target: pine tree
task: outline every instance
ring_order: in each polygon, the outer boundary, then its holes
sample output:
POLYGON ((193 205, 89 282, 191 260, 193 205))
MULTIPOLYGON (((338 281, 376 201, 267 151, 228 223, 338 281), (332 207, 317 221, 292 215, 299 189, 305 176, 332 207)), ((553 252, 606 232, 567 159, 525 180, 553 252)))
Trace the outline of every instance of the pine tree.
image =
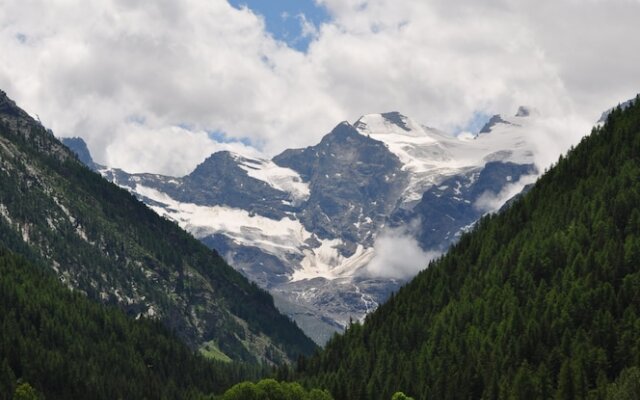
POLYGON ((0 364, 0 400, 11 400, 16 387, 16 377, 14 373, 9 364, 8 360, 5 358, 0 364))
POLYGON ((18 382, 13 398, 15 400, 42 400, 45 398, 41 394, 28 383, 24 382, 18 382))

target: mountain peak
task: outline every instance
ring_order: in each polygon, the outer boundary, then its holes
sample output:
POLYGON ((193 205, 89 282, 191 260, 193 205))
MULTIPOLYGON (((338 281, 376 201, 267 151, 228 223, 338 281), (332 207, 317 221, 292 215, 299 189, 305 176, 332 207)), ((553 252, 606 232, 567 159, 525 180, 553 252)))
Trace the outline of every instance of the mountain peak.
POLYGON ((407 124, 409 118, 396 111, 392 112, 384 113, 380 114, 385 120, 390 122, 406 131, 410 131, 412 130, 407 124))
POLYGON ((366 114, 361 116, 353 125, 357 129, 361 127, 364 128, 368 126, 393 126, 398 127, 406 131, 410 131, 411 129, 408 125, 408 117, 396 111, 391 112, 366 114))
POLYGON ((68 138, 62 138, 61 142, 71 150, 78 158, 81 162, 91 168, 93 168, 98 165, 95 164, 90 152, 86 143, 82 138, 78 137, 72 137, 68 138))
POLYGON ((236 166, 236 159, 235 154, 227 150, 222 150, 213 153, 200 163, 196 167, 189 175, 197 175, 201 173, 206 173, 206 171, 214 170, 223 166, 236 166))
POLYGON ((0 117, 7 116, 13 118, 20 117, 24 117, 29 118, 28 114, 16 105, 16 103, 11 99, 8 96, 4 91, 0 90, 0 117))
POLYGON ((66 160, 73 154, 55 138, 51 130, 45 129, 40 122, 32 117, 25 111, 16 105, 15 101, 9 98, 5 92, 0 89, 0 122, 7 124, 7 127, 13 134, 21 136, 28 141, 37 149, 41 152, 60 160, 66 160))
POLYGON ((618 106, 616 107, 611 108, 602 113, 601 117, 597 122, 602 124, 602 123, 606 122, 607 118, 612 112, 614 110, 618 107, 622 110, 626 109, 634 103, 638 97, 636 97, 628 100, 622 103, 618 104, 618 106))
POLYGON ((515 115, 515 117, 525 118, 528 117, 536 117, 540 115, 540 111, 536 108, 535 107, 520 105, 515 115))
POLYGON ((399 112, 394 111, 383 113, 367 114, 362 116, 354 123, 353 127, 359 132, 364 135, 381 134, 391 134, 407 136, 427 136, 426 128, 399 112))
POLYGON ((336 138, 345 139, 349 137, 355 136, 359 136, 358 131, 355 125, 353 125, 347 121, 343 121, 336 126, 335 126, 329 134, 325 135, 321 141, 321 143, 330 140, 335 140, 336 138))
POLYGON ((515 115, 517 117, 527 117, 531 115, 531 114, 535 112, 536 111, 531 108, 526 106, 520 106, 517 111, 515 115))
POLYGON ((485 133, 490 133, 494 127, 500 124, 512 125, 512 123, 508 121, 504 120, 500 114, 497 114, 492 116, 489 120, 482 128, 479 132, 478 135, 485 133))

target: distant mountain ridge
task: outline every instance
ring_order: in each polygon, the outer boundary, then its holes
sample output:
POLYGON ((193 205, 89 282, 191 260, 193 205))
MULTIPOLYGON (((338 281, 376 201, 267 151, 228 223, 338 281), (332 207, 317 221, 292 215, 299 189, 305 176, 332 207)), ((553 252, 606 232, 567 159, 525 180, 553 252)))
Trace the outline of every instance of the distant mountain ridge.
MULTIPOLYGON (((277 363, 293 360, 299 355, 312 352, 316 347, 290 319, 280 314, 273 304, 272 297, 226 264, 222 258, 171 222, 158 216, 125 191, 110 183, 81 164, 73 153, 4 94, 0 92, 0 245, 41 265, 48 265, 68 288, 87 294, 90 299, 119 306, 131 316, 159 319, 190 346, 226 360, 277 363)), ((83 149, 81 141, 74 141, 76 152, 83 149)), ((90 160, 86 151, 84 161, 90 160)))
MULTIPOLYGON (((272 293, 279 308, 294 318, 303 329, 319 343, 326 341, 333 332, 343 329, 351 318, 360 319, 383 301, 409 277, 392 270, 384 276, 377 276, 366 269, 375 256, 376 239, 385 232, 412 225, 410 234, 425 251, 441 252, 491 207, 477 205, 482 196, 495 198, 525 177, 535 178, 533 135, 528 108, 521 108, 515 118, 499 117, 474 139, 464 140, 424 126, 397 112, 365 115, 353 124, 341 122, 316 145, 301 149, 289 149, 271 159, 250 157, 226 152, 215 153, 202 162, 193 172, 183 177, 172 177, 153 174, 130 174, 119 169, 93 165, 103 176, 134 194, 159 214, 175 221, 210 247, 216 249, 237 269, 272 293)), ((69 142, 70 147, 85 151, 81 144, 69 142)))

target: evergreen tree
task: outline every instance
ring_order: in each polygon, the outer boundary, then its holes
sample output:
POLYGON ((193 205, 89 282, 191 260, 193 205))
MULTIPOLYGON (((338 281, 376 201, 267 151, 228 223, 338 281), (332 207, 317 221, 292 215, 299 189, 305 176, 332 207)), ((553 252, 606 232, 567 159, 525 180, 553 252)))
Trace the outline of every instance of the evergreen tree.
POLYGON ((13 398, 15 400, 42 400, 45 398, 41 394, 30 385, 25 382, 19 382, 15 390, 13 398))
POLYGON ((634 400, 640 398, 640 368, 636 367, 632 367, 622 371, 618 379, 609 386, 606 395, 606 399, 617 400, 634 400))
POLYGON ((11 400, 16 386, 16 377, 14 373, 9 364, 8 360, 5 357, 0 364, 0 400, 11 400))

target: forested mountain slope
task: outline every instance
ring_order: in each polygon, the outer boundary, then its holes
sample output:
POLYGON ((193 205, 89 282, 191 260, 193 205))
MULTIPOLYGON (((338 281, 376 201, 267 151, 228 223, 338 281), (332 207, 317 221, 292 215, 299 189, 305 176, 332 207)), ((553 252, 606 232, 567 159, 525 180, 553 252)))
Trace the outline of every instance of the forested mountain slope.
POLYGON ((107 307, 91 301, 79 293, 73 293, 58 282, 52 272, 32 264, 0 247, 0 400, 11 399, 19 380, 27 383, 49 399, 170 399, 197 398, 222 391, 242 379, 257 379, 260 375, 260 367, 208 361, 202 356, 196 355, 163 327, 161 323, 147 319, 135 321, 113 307, 107 307))
POLYGON ((597 128, 544 175, 529 192, 501 214, 486 217, 442 258, 434 262, 367 319, 363 325, 353 324, 344 335, 334 338, 320 354, 299 364, 299 374, 310 384, 328 388, 337 399, 388 399, 394 391, 401 390, 417 399, 519 399, 550 398, 563 399, 640 398, 640 358, 640 102, 637 98, 626 110, 616 109, 609 115, 604 126, 597 128))
POLYGON ((303 334, 297 326, 275 308, 272 297, 226 264, 223 259, 173 223, 160 217, 128 193, 107 181, 81 164, 74 155, 39 124, 0 91, 0 244, 32 261, 52 268, 65 285, 103 303, 116 304, 133 317, 147 317, 160 320, 193 348, 199 348, 220 359, 250 361, 263 360, 276 363, 313 351, 315 344, 303 334))

